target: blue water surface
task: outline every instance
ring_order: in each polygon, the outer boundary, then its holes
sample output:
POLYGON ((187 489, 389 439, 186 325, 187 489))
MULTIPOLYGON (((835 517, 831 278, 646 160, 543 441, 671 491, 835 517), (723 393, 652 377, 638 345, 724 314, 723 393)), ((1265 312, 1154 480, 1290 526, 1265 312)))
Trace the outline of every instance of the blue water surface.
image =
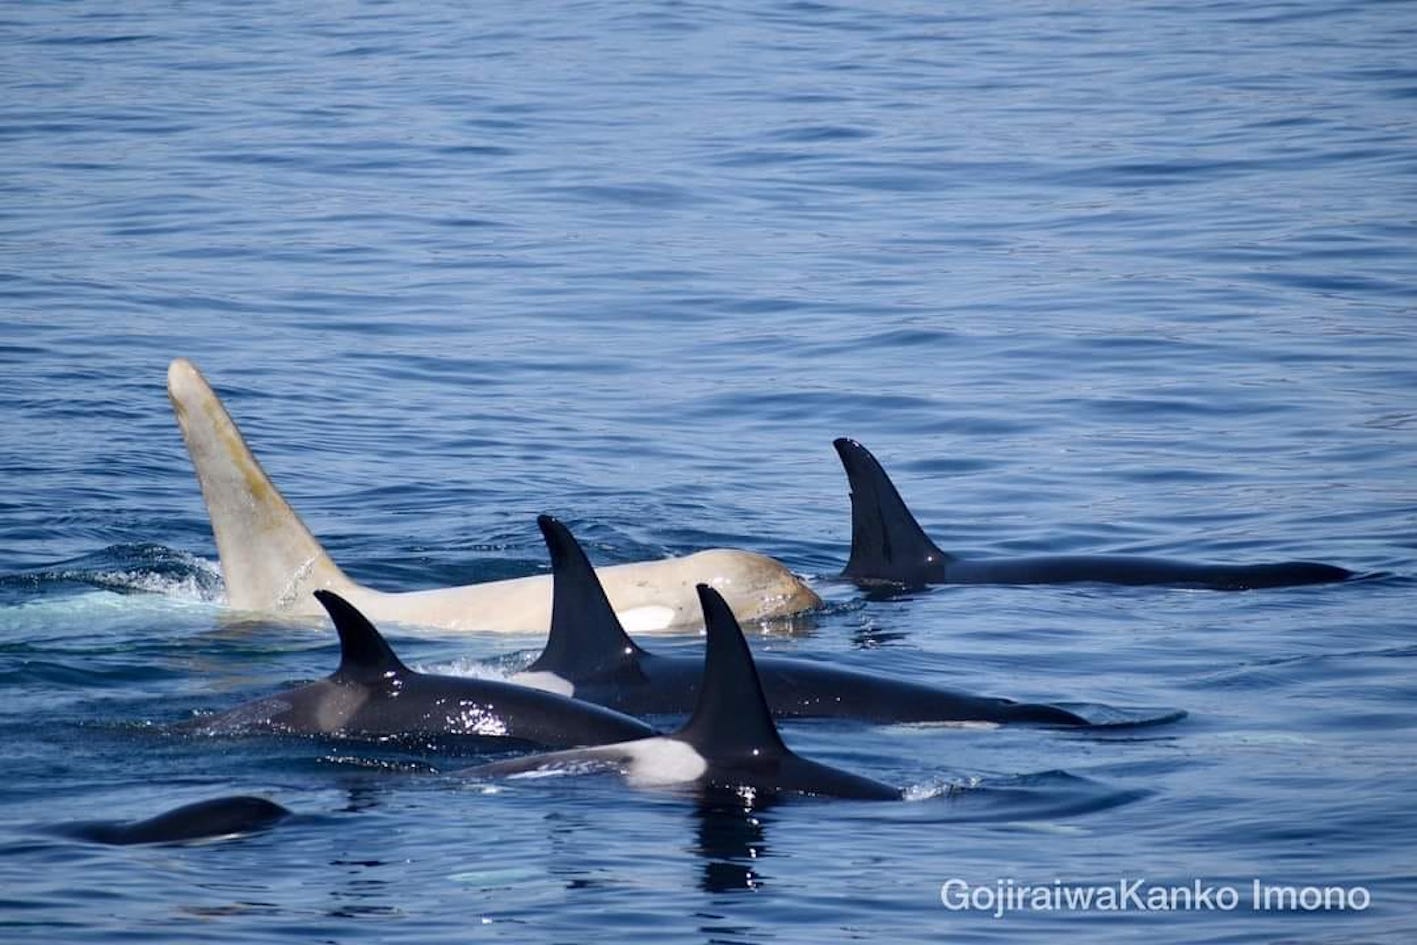
MULTIPOLYGON (((540 3, 7 4, 0 16, 0 478, 0 940, 18 941, 626 942, 1002 941, 1410 941, 1417 932, 1414 567, 1417 423, 1417 7, 1402 2, 1138 3, 560 2, 540 3), (534 515, 564 517, 599 562, 626 562, 726 545, 768 552, 811 579, 829 605, 810 619, 755 628, 754 647, 1015 698, 1185 709, 1182 722, 1112 733, 795 723, 784 734, 801 752, 911 789, 899 805, 797 799, 746 812, 596 778, 481 784, 452 773, 481 756, 443 745, 182 738, 163 726, 332 670, 338 654, 328 634, 227 614, 207 517, 162 386, 176 355, 204 368, 275 481, 352 576, 387 590, 461 584, 546 570, 534 515), (1172 589, 947 587, 877 601, 836 580, 850 539, 845 482, 829 444, 843 434, 869 445, 941 545, 965 554, 1136 553, 1242 562, 1308 558, 1385 576, 1339 585, 1226 594, 1172 589), (97 817, 134 818, 228 792, 265 794, 300 815, 267 834, 210 844, 107 849, 52 833, 53 825, 97 817), (1159 912, 947 910, 939 891, 951 878, 973 886, 1147 883, 1236 887, 1239 906, 1159 912), (1253 881, 1364 889, 1363 910, 1251 909, 1253 881)), ((400 654, 427 670, 505 673, 540 647, 534 636, 432 637, 391 627, 400 654)), ((646 645, 694 654, 689 635, 646 645)))

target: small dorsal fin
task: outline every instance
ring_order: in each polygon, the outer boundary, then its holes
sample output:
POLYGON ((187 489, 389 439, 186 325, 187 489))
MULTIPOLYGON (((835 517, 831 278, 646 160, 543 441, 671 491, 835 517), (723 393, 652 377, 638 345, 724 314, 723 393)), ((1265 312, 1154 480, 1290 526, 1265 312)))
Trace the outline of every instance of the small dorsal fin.
POLYGON ((397 657, 381 634, 358 609, 334 592, 322 589, 312 592, 333 620, 341 642, 341 662, 334 676, 353 681, 371 681, 411 673, 408 667, 397 657))
POLYGON ((765 760, 791 754, 782 741, 771 715, 751 653, 736 618, 719 593, 707 585, 699 583, 697 590, 704 613, 706 629, 705 665, 697 702, 692 716, 672 737, 688 743, 709 761, 742 761, 765 760))
POLYGON ((541 655, 527 668, 526 672, 551 672, 573 683, 638 670, 638 658, 645 654, 624 631, 596 573, 580 545, 566 526, 550 515, 540 515, 537 520, 551 557, 553 577, 553 604, 547 643, 541 655))
POLYGON ((834 444, 848 476, 852 511, 852 535, 850 557, 842 575, 850 579, 888 581, 914 585, 945 581, 944 571, 952 557, 937 547, 924 532, 878 461, 863 445, 849 438, 837 438, 834 444))

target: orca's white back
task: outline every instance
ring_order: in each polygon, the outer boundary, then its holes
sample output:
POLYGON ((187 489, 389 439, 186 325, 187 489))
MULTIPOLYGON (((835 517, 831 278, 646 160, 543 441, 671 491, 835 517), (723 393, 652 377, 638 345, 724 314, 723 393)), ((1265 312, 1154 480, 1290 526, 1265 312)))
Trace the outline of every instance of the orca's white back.
MULTIPOLYGON (((463 631, 545 632, 549 627, 552 595, 550 574, 470 585, 408 592, 383 592, 355 583, 337 566, 266 475, 216 394, 192 362, 178 357, 168 368, 168 391, 210 515, 230 608, 311 618, 324 615, 312 592, 321 588, 335 591, 376 622, 394 622, 417 628, 463 631)), ((817 595, 779 562, 762 554, 729 549, 712 549, 683 557, 598 568, 597 572, 619 617, 632 632, 652 632, 698 625, 702 618, 694 585, 707 582, 725 596, 740 620, 754 620, 793 613, 821 606, 817 595)))

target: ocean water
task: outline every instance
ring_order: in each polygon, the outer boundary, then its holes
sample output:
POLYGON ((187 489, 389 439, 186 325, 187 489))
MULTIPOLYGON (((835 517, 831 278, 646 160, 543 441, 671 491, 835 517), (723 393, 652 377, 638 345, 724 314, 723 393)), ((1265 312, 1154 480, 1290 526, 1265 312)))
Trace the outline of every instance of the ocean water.
MULTIPOLYGON (((535 4, 7 4, 0 13, 0 676, 0 940, 17 941, 621 942, 640 933, 668 942, 956 941, 1407 942, 1417 933, 1417 672, 1413 612, 1417 423, 1417 6, 1399 2, 1053 4, 562 2, 535 4), (480 757, 464 747, 174 737, 163 726, 332 670, 337 648, 321 631, 229 615, 205 511, 163 389, 166 364, 180 354, 205 369, 275 481, 352 576, 388 590, 440 586, 544 571, 534 515, 549 510, 570 523, 598 562, 633 561, 726 544, 770 553, 810 579, 829 604, 807 620, 752 628, 754 647, 1017 698, 1183 709, 1184 721, 1122 733, 792 723, 784 737, 805 754, 913 789, 895 805, 796 799, 745 812, 595 778, 476 784, 453 773, 480 757), (941 545, 966 554, 1129 552, 1238 562, 1315 558, 1381 576, 1342 585, 1236 593, 1094 587, 944 587, 878 601, 837 580, 850 537, 845 483, 830 444, 847 434, 869 445, 941 545), (265 794, 299 815, 266 834, 205 844, 107 849, 54 834, 55 825, 97 817, 134 818, 230 792, 265 794), (987 895, 1021 885, 1095 887, 1133 882, 1236 891, 1234 908, 989 910, 987 895), (1252 883, 1343 888, 1350 909, 1255 908, 1252 883), (981 908, 947 908, 940 888, 951 881, 981 908)), ((532 636, 434 637, 389 629, 406 661, 440 671, 505 673, 537 652, 532 636)), ((646 645, 692 654, 692 634, 646 645)))

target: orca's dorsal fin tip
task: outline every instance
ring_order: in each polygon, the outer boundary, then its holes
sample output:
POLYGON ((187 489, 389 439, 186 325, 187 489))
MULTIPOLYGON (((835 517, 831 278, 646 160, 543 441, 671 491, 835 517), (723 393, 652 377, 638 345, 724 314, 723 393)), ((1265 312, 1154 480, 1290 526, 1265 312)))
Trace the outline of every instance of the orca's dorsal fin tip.
POLYGON ((735 616, 722 596, 708 584, 697 584, 696 588, 704 614, 706 631, 705 664, 696 705, 691 717, 673 736, 693 746, 708 761, 752 758, 760 760, 792 754, 783 742, 773 720, 750 650, 735 616))
POLYGON ((384 638, 364 614, 338 594, 327 589, 317 589, 313 593, 333 621, 341 642, 341 660, 335 676, 356 680, 386 679, 411 672, 397 656, 384 638))
POLYGON ((579 546, 568 527, 556 517, 547 513, 537 515, 537 524, 552 560, 553 570, 561 559, 565 558, 572 550, 572 546, 579 546))
POLYGON ((553 590, 552 613, 546 646, 540 656, 528 667, 528 671, 553 673, 572 682, 624 670, 635 665, 643 652, 625 632, 588 557, 569 529, 554 516, 543 514, 536 518, 552 561, 553 590))
POLYGON ((944 580, 944 569, 954 559, 927 536, 880 463, 869 450, 853 439, 841 437, 834 444, 848 478, 852 513, 852 534, 850 556, 843 573, 847 578, 890 581, 913 584, 944 580))

